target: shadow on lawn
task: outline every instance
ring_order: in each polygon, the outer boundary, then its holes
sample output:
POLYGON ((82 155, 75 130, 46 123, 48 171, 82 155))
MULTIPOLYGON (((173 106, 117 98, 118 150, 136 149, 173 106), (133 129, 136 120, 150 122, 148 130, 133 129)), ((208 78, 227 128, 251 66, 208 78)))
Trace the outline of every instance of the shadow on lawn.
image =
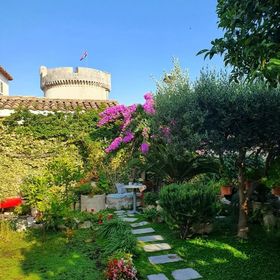
POLYGON ((83 232, 79 231, 74 236, 69 242, 63 233, 49 233, 45 235, 40 231, 32 231, 25 237, 28 244, 21 252, 24 258, 21 264, 22 270, 27 277, 23 279, 53 279, 57 280, 74 279, 97 280, 102 278, 96 266, 96 250, 94 242, 85 243, 86 240, 93 236, 92 234, 88 229, 83 232))
MULTIPOLYGON (((218 231, 204 238, 197 237, 189 240, 181 240, 165 225, 153 225, 157 232, 163 235, 166 242, 170 243, 173 249, 168 252, 172 253, 176 253, 182 257, 184 261, 176 263, 152 266, 147 259, 148 255, 142 252, 137 263, 137 264, 143 280, 147 274, 159 273, 163 273, 172 279, 171 272, 176 269, 185 268, 192 268, 198 271, 203 277, 203 279, 212 280, 229 280, 237 278, 241 280, 249 279, 260 280, 267 279, 272 280, 276 280, 280 279, 280 239, 276 236, 269 236, 259 227, 255 227, 248 241, 241 241, 235 237, 235 232, 228 232, 218 231)), ((161 252, 152 254, 155 255, 163 253, 161 252)))

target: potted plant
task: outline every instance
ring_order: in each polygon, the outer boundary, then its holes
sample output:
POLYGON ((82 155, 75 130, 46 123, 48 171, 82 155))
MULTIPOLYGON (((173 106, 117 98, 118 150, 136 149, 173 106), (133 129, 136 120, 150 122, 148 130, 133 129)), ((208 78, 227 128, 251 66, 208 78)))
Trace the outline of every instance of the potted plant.
POLYGON ((267 175, 267 177, 263 178, 262 181, 267 187, 271 188, 271 193, 276 196, 280 196, 280 158, 273 162, 268 170, 267 175))
POLYGON ((99 177, 97 182, 90 182, 80 185, 79 189, 80 193, 81 212, 82 211, 95 212, 105 209, 105 203, 106 193, 108 193, 110 188, 107 180, 105 175, 102 173, 99 177))
POLYGON ((231 195, 232 193, 232 186, 231 181, 227 178, 222 178, 220 181, 220 191, 222 196, 231 195))

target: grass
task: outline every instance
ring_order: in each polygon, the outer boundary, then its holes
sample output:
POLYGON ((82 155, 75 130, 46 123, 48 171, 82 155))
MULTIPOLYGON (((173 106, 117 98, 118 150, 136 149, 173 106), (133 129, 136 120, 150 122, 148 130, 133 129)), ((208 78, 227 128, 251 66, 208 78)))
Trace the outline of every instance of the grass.
MULTIPOLYGON (((156 233, 164 236, 164 242, 168 242, 173 248, 165 253, 176 253, 182 257, 184 261, 176 263, 157 265, 150 264, 147 256, 164 254, 160 252, 154 253, 146 253, 141 248, 145 243, 138 243, 138 247, 134 262, 139 273, 139 280, 147 279, 147 275, 161 273, 172 279, 171 274, 172 270, 189 267, 195 269, 207 280, 229 280, 233 279, 248 280, 280 280, 280 240, 278 236, 268 235, 259 227, 255 226, 248 241, 239 241, 226 224, 220 224, 217 230, 208 237, 202 238, 197 237, 189 240, 180 240, 177 234, 173 232, 164 224, 153 223, 149 225, 155 229, 156 233)), ((64 280, 68 279, 93 280, 104 280, 103 272, 106 261, 103 255, 103 241, 98 238, 91 229, 76 230, 72 239, 68 240, 64 233, 48 233, 44 236, 41 231, 34 231, 27 233, 18 233, 10 231, 6 228, 0 236, 0 280, 38 280, 45 279, 64 280)), ((143 216, 139 216, 139 221, 144 220, 143 216)))
MULTIPOLYGON (((208 237, 202 238, 198 237, 188 240, 180 240, 177 234, 172 232, 165 224, 151 224, 157 233, 164 237, 164 241, 170 244, 172 249, 168 251, 153 253, 145 253, 142 249, 135 260, 135 264, 140 274, 140 279, 147 279, 147 275, 152 274, 163 273, 172 280, 171 273, 174 269, 187 268, 192 268, 198 271, 203 277, 203 279, 212 280, 229 280, 231 279, 248 280, 252 279, 257 280, 280 280, 280 239, 276 236, 269 236, 259 227, 255 226, 248 241, 241 241, 236 238, 233 231, 228 230, 226 226, 220 225, 218 230, 208 237), (176 253, 182 257, 184 261, 170 264, 154 265, 150 264, 147 256, 165 254, 167 253, 176 253)), ((144 246, 140 242, 139 247, 144 246)))
POLYGON ((72 240, 68 241, 64 233, 48 233, 44 238, 40 231, 29 233, 21 233, 11 232, 5 240, 0 238, 0 279, 11 280, 30 280, 53 279, 57 280, 72 279, 95 280, 103 279, 102 272, 98 267, 95 243, 91 242, 92 234, 91 230, 78 230, 75 234, 72 240), (91 241, 86 244, 85 240, 91 241))

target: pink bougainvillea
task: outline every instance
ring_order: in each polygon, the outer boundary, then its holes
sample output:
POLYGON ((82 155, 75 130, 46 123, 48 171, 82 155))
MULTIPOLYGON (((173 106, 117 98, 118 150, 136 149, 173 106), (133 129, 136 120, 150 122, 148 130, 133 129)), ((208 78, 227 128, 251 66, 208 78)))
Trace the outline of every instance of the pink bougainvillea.
POLYGON ((130 131, 126 132, 126 134, 123 138, 123 143, 127 143, 131 142, 134 138, 134 134, 130 131))
POLYGON ((155 110, 155 105, 152 93, 146 93, 144 96, 144 97, 146 101, 143 106, 144 111, 148 114, 150 115, 154 115, 156 111, 155 110))
POLYGON ((105 150, 106 153, 109 153, 119 149, 122 143, 126 144, 131 142, 137 138, 142 137, 144 143, 140 146, 140 151, 144 154, 148 153, 149 149, 149 145, 147 142, 149 138, 150 134, 150 128, 146 126, 147 123, 150 116, 155 114, 155 104, 154 99, 152 93, 146 93, 144 96, 146 102, 142 105, 138 105, 134 104, 130 106, 120 105, 113 106, 106 109, 100 114, 100 119, 97 126, 103 126, 109 123, 113 123, 118 120, 120 123, 120 133, 118 137, 114 139, 111 143, 105 150))
POLYGON ((118 137, 116 138, 115 138, 109 146, 109 147, 106 148, 105 151, 107 153, 111 152, 118 149, 122 142, 122 137, 118 137))
POLYGON ((143 154, 147 154, 149 151, 149 144, 147 143, 142 143, 140 147, 140 149, 143 154))

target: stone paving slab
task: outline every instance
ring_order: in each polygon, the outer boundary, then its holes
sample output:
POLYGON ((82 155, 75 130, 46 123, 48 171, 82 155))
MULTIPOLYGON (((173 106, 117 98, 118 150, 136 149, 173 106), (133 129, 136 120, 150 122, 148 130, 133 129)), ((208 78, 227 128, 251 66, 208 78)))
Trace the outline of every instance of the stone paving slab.
POLYGON ((127 216, 130 217, 135 217, 135 214, 131 213, 127 213, 127 216))
POLYGON ((175 262, 182 261, 182 258, 180 257, 176 254, 165 254, 167 255, 152 256, 148 258, 150 262, 150 263, 155 264, 162 264, 175 262))
POLYGON ((151 228, 143 228, 139 229, 136 229, 132 230, 132 234, 142 234, 155 232, 155 230, 151 228))
POLYGON ((142 221, 142 222, 129 224, 132 226, 130 227, 135 227, 133 228, 138 227, 144 226, 149 224, 149 222, 145 221, 142 221))
POLYGON ((124 210, 117 210, 113 212, 118 215, 119 214, 124 214, 127 212, 124 210))
POLYGON ((188 280, 202 278, 202 276, 195 270, 191 268, 186 268, 184 269, 179 269, 172 272, 172 276, 173 276, 175 280, 188 280))
POLYGON ((137 240, 140 241, 145 242, 160 241, 164 240, 164 238, 160 235, 148 235, 150 236, 145 236, 137 237, 137 240))
POLYGON ((155 252, 164 250, 168 250, 172 248, 171 247, 168 243, 153 243, 155 244, 150 244, 143 246, 144 251, 147 252, 155 252))
POLYGON ((168 280, 168 279, 165 275, 161 273, 162 274, 155 274, 146 276, 148 277, 148 280, 168 280))
POLYGON ((138 220, 138 218, 130 218, 122 217, 122 219, 121 217, 122 221, 127 222, 134 222, 138 220))

